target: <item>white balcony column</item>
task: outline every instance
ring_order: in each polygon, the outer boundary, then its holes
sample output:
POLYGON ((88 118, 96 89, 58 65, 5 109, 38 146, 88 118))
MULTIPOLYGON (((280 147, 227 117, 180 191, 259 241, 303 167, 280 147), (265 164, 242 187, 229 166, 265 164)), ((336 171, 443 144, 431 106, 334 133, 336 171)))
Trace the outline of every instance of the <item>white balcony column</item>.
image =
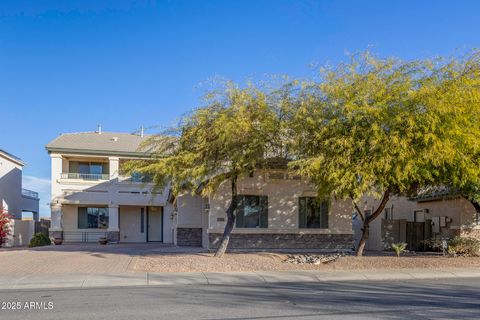
POLYGON ((109 222, 107 232, 107 236, 109 241, 112 242, 118 242, 119 240, 119 209, 118 205, 109 205, 108 211, 109 215, 109 222))
POLYGON ((62 213, 62 205, 60 204, 52 204, 51 207, 51 222, 50 231, 61 231, 63 230, 62 213))
POLYGON ((110 180, 117 179, 119 175, 119 158, 117 157, 109 157, 109 164, 110 180))
POLYGON ((62 162, 63 160, 61 155, 59 154, 51 154, 51 180, 52 188, 51 186, 52 196, 51 194, 52 199, 54 199, 62 194, 61 189, 58 183, 56 182, 61 178, 62 170, 62 162))
POLYGON ((110 205, 108 209, 109 218, 108 231, 119 231, 119 207, 115 205, 110 205))

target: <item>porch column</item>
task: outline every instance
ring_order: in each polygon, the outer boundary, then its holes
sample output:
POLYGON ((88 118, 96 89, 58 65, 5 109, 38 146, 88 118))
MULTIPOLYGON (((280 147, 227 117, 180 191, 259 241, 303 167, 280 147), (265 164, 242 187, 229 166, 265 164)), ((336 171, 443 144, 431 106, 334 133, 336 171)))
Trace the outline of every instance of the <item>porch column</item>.
POLYGON ((117 179, 119 175, 119 158, 117 157, 109 157, 109 168, 110 180, 117 179))
POLYGON ((107 231, 107 238, 108 238, 110 242, 118 242, 119 240, 119 209, 118 205, 110 205, 108 209, 109 213, 109 223, 107 231))
POLYGON ((51 238, 56 238, 63 239, 63 235, 62 206, 61 204, 52 204, 51 207, 51 225, 49 229, 49 234, 51 238))

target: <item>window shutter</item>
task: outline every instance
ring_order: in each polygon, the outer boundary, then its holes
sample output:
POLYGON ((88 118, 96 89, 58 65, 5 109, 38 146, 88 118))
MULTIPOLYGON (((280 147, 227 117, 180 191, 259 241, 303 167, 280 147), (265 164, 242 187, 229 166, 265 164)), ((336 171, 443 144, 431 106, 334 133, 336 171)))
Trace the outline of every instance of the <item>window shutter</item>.
POLYGON ((236 227, 238 228, 242 228, 244 225, 244 213, 243 209, 244 205, 244 196, 237 196, 237 208, 235 213, 236 217, 236 227))
POLYGON ((81 207, 79 207, 78 210, 78 218, 77 220, 79 229, 84 229, 88 228, 88 221, 87 212, 87 208, 81 207))
POLYGON ((268 228, 268 197, 266 196, 260 196, 260 205, 262 209, 260 216, 260 228, 268 228))
POLYGON ((102 174, 109 174, 109 163, 103 163, 102 166, 102 174))
POLYGON ((329 202, 328 200, 326 201, 322 201, 321 207, 320 218, 320 228, 328 228, 328 220, 329 214, 328 216, 329 208, 329 202))
POLYGON ((71 173, 78 173, 78 162, 76 161, 70 161, 69 164, 69 168, 68 172, 71 173))
POLYGON ((306 199, 308 199, 304 197, 300 197, 299 200, 299 228, 305 228, 306 226, 306 199))

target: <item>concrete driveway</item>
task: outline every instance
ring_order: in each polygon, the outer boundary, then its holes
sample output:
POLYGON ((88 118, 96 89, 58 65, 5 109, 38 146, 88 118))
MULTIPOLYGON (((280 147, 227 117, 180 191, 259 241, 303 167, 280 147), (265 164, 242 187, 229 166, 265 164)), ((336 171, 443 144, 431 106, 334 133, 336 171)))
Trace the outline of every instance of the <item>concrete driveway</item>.
POLYGON ((58 246, 48 246, 35 248, 5 249, 0 249, 0 269, 3 275, 14 275, 19 276, 36 274, 40 275, 45 274, 76 274, 80 273, 84 274, 95 273, 103 274, 108 273, 118 273, 133 272, 133 268, 138 257, 145 255, 153 256, 157 254, 180 252, 200 252, 204 249, 198 248, 181 248, 169 245, 157 244, 118 244, 102 245, 85 243, 87 244, 66 244, 58 246))

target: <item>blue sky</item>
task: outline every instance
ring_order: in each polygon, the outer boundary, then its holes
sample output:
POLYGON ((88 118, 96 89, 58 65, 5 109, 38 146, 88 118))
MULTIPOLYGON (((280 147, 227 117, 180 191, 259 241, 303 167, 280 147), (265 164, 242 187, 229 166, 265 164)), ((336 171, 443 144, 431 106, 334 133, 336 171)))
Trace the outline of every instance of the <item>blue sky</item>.
POLYGON ((480 1, 262 1, 100 1, 96 0, 70 1, 41 1, 1 0, 0 8, 0 147, 27 161, 24 171, 24 186, 41 192, 42 215, 48 215, 50 160, 44 148, 45 144, 63 132, 93 131, 100 122, 106 131, 133 132, 141 126, 170 125, 182 114, 196 106, 212 78, 223 77, 242 83, 249 80, 260 80, 271 74, 287 74, 293 77, 306 77, 315 75, 314 65, 332 64, 344 59, 347 52, 362 51, 370 47, 379 55, 409 59, 453 54, 480 46, 480 1))

